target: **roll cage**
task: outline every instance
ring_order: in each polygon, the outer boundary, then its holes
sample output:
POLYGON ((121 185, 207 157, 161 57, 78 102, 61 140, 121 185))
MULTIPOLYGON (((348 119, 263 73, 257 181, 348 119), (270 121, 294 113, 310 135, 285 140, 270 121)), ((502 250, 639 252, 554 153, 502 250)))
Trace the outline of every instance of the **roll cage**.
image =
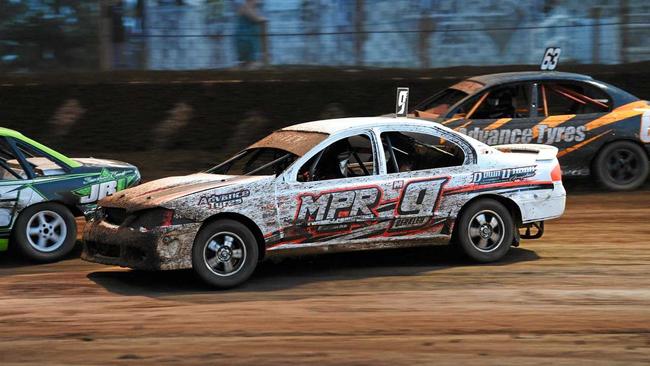
POLYGON ((0 166, 12 175, 18 179, 33 179, 37 177, 35 164, 31 163, 28 159, 38 156, 43 156, 57 165, 67 174, 73 169, 67 164, 60 159, 46 152, 41 149, 26 142, 10 136, 0 136, 0 166), (23 175, 16 171, 15 167, 13 167, 7 162, 16 159, 24 174, 23 175))

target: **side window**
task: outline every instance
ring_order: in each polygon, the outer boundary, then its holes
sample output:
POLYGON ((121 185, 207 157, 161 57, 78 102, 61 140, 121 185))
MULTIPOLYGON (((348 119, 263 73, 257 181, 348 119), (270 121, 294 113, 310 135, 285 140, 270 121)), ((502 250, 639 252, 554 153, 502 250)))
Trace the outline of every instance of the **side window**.
POLYGON ((298 175, 297 180, 302 182, 317 181, 375 175, 375 162, 372 141, 368 135, 363 134, 344 138, 333 143, 314 156, 300 168, 298 175))
POLYGON ((21 166, 15 154, 13 149, 5 138, 0 138, 0 180, 8 180, 27 179, 27 176, 21 166))
POLYGON ((603 113, 607 112, 611 110, 611 100, 608 95, 596 87, 590 85, 579 83, 544 83, 540 87, 541 108, 545 116, 576 114, 603 113))
POLYGON ((515 84, 487 91, 480 97, 471 110, 467 112, 467 118, 476 119, 520 118, 525 118, 530 116, 531 93, 530 84, 523 83, 521 84, 515 84))
POLYGON ((17 146, 33 170, 35 177, 49 176, 66 174, 66 171, 62 165, 52 158, 29 145, 23 143, 19 141, 14 140, 17 146))
POLYGON ((462 150, 455 144, 447 140, 431 134, 408 132, 385 132, 381 134, 381 141, 385 153, 388 173, 392 173, 414 171, 432 169, 462 165, 464 161, 464 155, 462 150))

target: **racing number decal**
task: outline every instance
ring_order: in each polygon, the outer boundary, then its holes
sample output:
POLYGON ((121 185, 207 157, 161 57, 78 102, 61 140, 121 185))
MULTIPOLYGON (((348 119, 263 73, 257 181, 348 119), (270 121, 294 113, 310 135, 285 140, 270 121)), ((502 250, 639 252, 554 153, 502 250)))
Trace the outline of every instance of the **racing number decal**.
POLYGON ((441 191, 442 185, 447 179, 442 179, 437 181, 433 181, 429 180, 409 182, 403 190, 402 195, 397 208, 397 213, 400 215, 428 215, 433 213, 441 191))
POLYGON ((550 47, 546 49, 541 65, 541 71, 552 71, 556 69, 559 59, 561 52, 561 48, 557 47, 550 47))
MULTIPOLYGON (((343 224, 347 227, 356 222, 381 222, 386 223, 393 222, 392 226, 389 231, 402 231, 427 226, 433 217, 439 202, 442 189, 449 178, 432 178, 434 179, 418 180, 409 182, 402 188, 398 199, 382 201, 383 190, 376 186, 369 186, 351 189, 323 192, 317 195, 309 193, 298 196, 298 205, 295 215, 294 222, 309 226, 325 226, 343 224)), ((387 224, 386 229, 390 228, 387 224)))
POLYGON ((645 143, 650 143, 650 111, 645 111, 641 119, 641 123, 640 136, 641 141, 645 143))
POLYGON ((91 190, 89 194, 80 198, 80 203, 83 204, 92 203, 102 199, 117 192, 117 181, 102 182, 104 183, 95 184, 91 186, 91 190))
POLYGON ((408 88, 401 87, 397 89, 396 113, 396 117, 406 117, 408 112, 409 87, 408 88))

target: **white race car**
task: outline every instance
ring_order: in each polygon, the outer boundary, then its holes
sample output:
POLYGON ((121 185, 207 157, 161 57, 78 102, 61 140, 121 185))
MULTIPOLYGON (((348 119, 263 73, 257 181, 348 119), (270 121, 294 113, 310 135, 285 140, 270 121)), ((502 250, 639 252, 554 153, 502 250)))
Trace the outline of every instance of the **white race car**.
POLYGON ((318 121, 286 127, 273 133, 226 161, 205 172, 153 181, 121 192, 100 202, 96 217, 85 228, 83 258, 90 261, 134 268, 157 270, 192 268, 209 284, 223 288, 238 285, 250 277, 260 259, 288 253, 366 249, 454 243, 471 258, 479 262, 499 261, 522 238, 538 238, 543 232, 543 221, 559 217, 565 209, 565 194, 555 147, 543 145, 508 145, 491 147, 436 123, 413 118, 370 117, 318 121))

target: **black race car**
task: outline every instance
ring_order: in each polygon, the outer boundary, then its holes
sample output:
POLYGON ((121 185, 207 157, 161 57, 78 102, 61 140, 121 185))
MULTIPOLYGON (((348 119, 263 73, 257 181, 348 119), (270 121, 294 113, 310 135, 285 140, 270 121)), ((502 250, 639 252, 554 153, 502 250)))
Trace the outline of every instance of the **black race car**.
POLYGON ((538 143, 556 146, 560 151, 558 156, 565 176, 595 176, 604 187, 613 190, 629 190, 637 188, 645 182, 649 174, 650 134, 650 104, 616 87, 584 75, 560 72, 513 72, 472 77, 435 94, 417 105, 410 112, 415 116, 434 119, 447 126, 490 145, 525 143, 538 143))

